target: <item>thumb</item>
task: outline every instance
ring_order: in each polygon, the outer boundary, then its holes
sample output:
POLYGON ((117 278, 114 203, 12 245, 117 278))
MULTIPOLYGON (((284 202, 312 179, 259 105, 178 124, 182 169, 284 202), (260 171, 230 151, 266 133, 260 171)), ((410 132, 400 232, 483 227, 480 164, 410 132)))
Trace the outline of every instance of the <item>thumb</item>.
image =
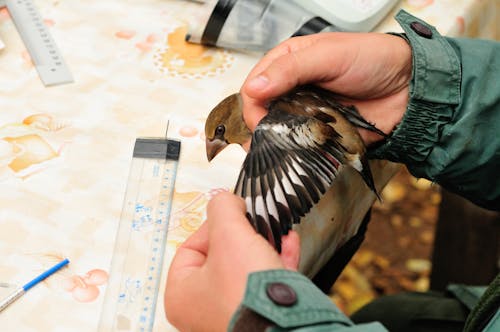
POLYGON ((284 73, 274 69, 283 66, 293 72, 294 65, 293 61, 294 53, 302 49, 306 49, 318 41, 324 38, 326 34, 314 34, 312 35, 291 38, 272 49, 258 62, 249 74, 242 86, 240 92, 244 102, 244 119, 250 129, 254 129, 262 117, 266 115, 265 106, 269 99, 276 97, 294 87, 297 83, 293 78, 287 83, 289 72, 284 73), (283 85, 282 81, 286 82, 283 85))
POLYGON ((207 218, 210 241, 222 239, 224 242, 231 241, 240 236, 238 235, 249 233, 255 233, 245 216, 246 209, 244 201, 240 197, 228 192, 221 192, 211 199, 207 207, 207 218))
POLYGON ((343 69, 338 60, 342 52, 341 50, 335 47, 322 36, 322 38, 318 38, 311 43, 306 48, 292 49, 286 53, 279 55, 270 61, 267 61, 265 66, 259 66, 259 72, 254 72, 243 85, 242 91, 251 98, 262 101, 267 100, 281 95, 297 86, 312 83, 321 83, 326 80, 330 80, 338 76, 343 69), (311 61, 311 57, 314 57, 314 61, 311 61))
MULTIPOLYGON (((281 268, 285 265, 275 250, 266 239, 256 232, 248 220, 245 215, 246 208, 243 200, 239 197, 233 194, 223 192, 214 197, 209 203, 207 210, 207 217, 209 237, 209 247, 213 257, 224 256, 227 262, 233 259, 235 260, 234 264, 239 264, 241 271, 253 271, 274 268, 281 268)), ((294 263, 295 251, 290 249, 290 259, 286 260, 291 262, 289 267, 293 268, 294 263)))
POLYGON ((250 75, 243 85, 240 91, 244 102, 243 116, 245 121, 252 131, 262 117, 266 114, 265 107, 268 101, 281 95, 291 90, 297 86, 312 83, 323 86, 328 82, 330 89, 336 87, 335 81, 346 69, 351 60, 343 55, 344 49, 335 47, 323 36, 318 36, 324 34, 319 34, 316 38, 309 41, 306 47, 296 49, 292 47, 288 48, 288 52, 282 52, 276 55, 280 48, 274 53, 272 59, 264 59, 250 75), (310 61, 313 56, 315 61, 310 61))
POLYGON ((297 271, 300 259, 300 237, 296 231, 291 230, 288 234, 282 237, 282 250, 280 256, 283 263, 286 269, 297 271))

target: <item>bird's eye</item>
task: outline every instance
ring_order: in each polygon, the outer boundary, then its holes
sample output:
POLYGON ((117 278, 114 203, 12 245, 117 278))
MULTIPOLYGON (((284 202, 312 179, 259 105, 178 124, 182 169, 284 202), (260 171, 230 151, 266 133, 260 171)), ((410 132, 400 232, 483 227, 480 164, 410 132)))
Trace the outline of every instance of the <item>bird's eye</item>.
POLYGON ((225 127, 224 125, 220 125, 216 127, 215 132, 215 136, 223 136, 225 132, 225 127))

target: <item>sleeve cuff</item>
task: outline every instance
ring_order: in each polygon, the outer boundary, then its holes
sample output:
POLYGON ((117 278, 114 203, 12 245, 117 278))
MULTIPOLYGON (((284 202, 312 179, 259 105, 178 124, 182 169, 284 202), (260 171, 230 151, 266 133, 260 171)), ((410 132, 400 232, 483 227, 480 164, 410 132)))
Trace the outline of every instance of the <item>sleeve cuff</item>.
POLYGON ((233 317, 230 324, 229 331, 236 331, 236 326, 242 317, 248 316, 248 310, 261 316, 260 324, 275 325, 287 329, 296 327, 320 324, 335 323, 341 326, 349 326, 353 324, 309 279, 299 273, 286 270, 272 270, 249 274, 244 300, 239 309, 233 317), (276 285, 281 286, 276 289, 276 285))
POLYGON ((413 69, 408 106, 403 119, 384 144, 370 150, 369 154, 370 158, 385 159, 397 162, 408 163, 422 162, 426 159, 438 141, 444 124, 448 123, 453 115, 454 109, 460 102, 461 69, 459 58, 450 44, 435 28, 404 11, 400 11, 396 16, 396 20, 399 22, 405 33, 399 35, 408 41, 412 49, 413 69))

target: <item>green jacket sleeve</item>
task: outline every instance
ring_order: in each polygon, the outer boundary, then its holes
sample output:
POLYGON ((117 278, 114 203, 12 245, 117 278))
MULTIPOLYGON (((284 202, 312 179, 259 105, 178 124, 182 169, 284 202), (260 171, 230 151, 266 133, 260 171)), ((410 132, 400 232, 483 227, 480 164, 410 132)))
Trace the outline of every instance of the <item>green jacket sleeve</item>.
POLYGON ((368 324, 356 325, 339 310, 328 297, 324 294, 307 278, 299 273, 285 270, 272 270, 249 274, 248 282, 243 302, 233 317, 228 330, 242 332, 266 331, 270 332, 277 331, 316 332, 330 331, 353 332, 375 332, 388 331, 380 324, 375 322, 368 324))
MULTIPOLYGON (((404 163, 415 176, 428 178, 486 208, 500 210, 500 78, 500 43, 489 41, 445 38, 439 35, 435 28, 401 10, 396 17, 406 33, 402 35, 412 47, 413 61, 413 72, 408 109, 401 123, 386 142, 370 151, 371 157, 404 163)), ((256 272, 249 276, 244 300, 233 317, 228 331, 296 331, 305 332, 340 331, 348 332, 359 331, 387 331, 378 323, 355 325, 308 279, 298 273, 282 270, 256 272)))
POLYGON ((405 12, 400 12, 396 18, 401 25, 412 48, 413 60, 413 74, 411 83, 408 109, 402 121, 385 144, 370 151, 370 157, 389 160, 404 163, 414 176, 427 178, 483 207, 500 211, 500 42, 472 39, 456 39, 443 37, 432 27, 405 12), (428 38, 416 32, 412 26, 416 21, 428 29, 432 36, 428 38))

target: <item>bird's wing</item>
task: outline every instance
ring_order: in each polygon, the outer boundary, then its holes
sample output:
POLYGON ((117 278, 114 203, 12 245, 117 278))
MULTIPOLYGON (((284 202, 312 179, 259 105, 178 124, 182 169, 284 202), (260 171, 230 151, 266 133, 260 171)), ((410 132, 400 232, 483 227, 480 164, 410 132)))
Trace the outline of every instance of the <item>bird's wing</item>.
POLYGON ((234 192, 245 199, 247 210, 247 216, 257 231, 263 235, 280 253, 281 249, 281 236, 288 233, 294 223, 298 223, 301 219, 322 196, 330 186, 337 175, 341 164, 345 163, 345 150, 336 139, 338 135, 332 127, 310 116, 293 115, 283 111, 274 110, 267 115, 258 125, 253 135, 251 147, 245 160, 234 192))
POLYGON ((373 124, 364 119, 358 111, 356 107, 352 105, 344 105, 339 102, 339 96, 332 92, 313 85, 305 85, 297 88, 275 100, 274 103, 279 103, 279 107, 291 112, 296 112, 299 110, 315 117, 324 122, 331 122, 331 110, 341 113, 352 125, 377 133, 383 137, 388 136, 373 124))

